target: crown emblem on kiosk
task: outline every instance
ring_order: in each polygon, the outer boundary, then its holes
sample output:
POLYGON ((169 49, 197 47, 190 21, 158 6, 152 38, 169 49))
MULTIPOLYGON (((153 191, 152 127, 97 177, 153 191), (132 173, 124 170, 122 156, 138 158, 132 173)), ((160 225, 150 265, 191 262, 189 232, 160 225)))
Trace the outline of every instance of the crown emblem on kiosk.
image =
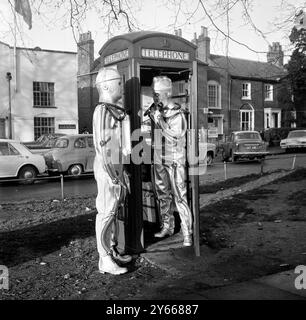
POLYGON ((162 42, 162 47, 167 48, 171 47, 170 46, 170 43, 168 39, 163 39, 162 42))

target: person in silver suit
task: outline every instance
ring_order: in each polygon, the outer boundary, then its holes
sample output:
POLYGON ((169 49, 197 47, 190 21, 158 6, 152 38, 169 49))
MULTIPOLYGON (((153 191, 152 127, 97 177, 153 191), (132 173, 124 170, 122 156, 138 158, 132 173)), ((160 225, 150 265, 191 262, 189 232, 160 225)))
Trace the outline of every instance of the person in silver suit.
MULTIPOLYGON (((93 116, 93 137, 96 154, 94 162, 94 176, 97 183, 98 193, 96 200, 97 215, 96 218, 96 233, 97 247, 99 255, 99 261, 98 268, 101 273, 108 273, 116 275, 122 274, 128 272, 127 268, 119 266, 118 264, 130 262, 133 258, 128 255, 120 255, 117 249, 117 215, 120 207, 124 205, 124 200, 126 195, 129 190, 129 182, 122 163, 122 154, 126 155, 131 148, 127 144, 128 139, 124 139, 124 127, 129 125, 129 120, 124 109, 118 105, 122 96, 121 85, 121 77, 116 67, 107 67, 99 70, 96 80, 96 84, 99 94, 99 103, 96 107, 93 116)), ((125 134, 129 136, 130 132, 125 134)))
POLYGON ((193 242, 192 233, 192 225, 193 221, 192 214, 187 201, 187 189, 185 181, 186 177, 186 154, 185 150, 187 125, 186 117, 182 108, 179 104, 173 102, 171 98, 172 94, 172 82, 167 76, 153 77, 153 98, 154 102, 147 112, 152 122, 152 134, 154 135, 153 146, 154 150, 153 179, 155 192, 158 200, 161 225, 161 230, 154 236, 160 238, 173 235, 175 226, 175 221, 173 213, 174 203, 181 219, 181 228, 184 240, 183 246, 192 246, 193 242))

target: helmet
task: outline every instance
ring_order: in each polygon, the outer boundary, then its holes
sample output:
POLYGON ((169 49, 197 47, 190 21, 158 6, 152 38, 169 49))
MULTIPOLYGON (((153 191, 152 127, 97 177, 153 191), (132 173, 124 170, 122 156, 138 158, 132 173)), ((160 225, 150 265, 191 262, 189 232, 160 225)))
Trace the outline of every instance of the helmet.
POLYGON ((172 93, 172 84, 171 79, 165 76, 159 76, 153 78, 153 91, 156 92, 160 92, 160 91, 172 93))
POLYGON ((97 85, 104 82, 114 80, 121 79, 120 75, 117 69, 117 66, 113 66, 109 67, 105 67, 100 69, 96 78, 96 85, 97 85))

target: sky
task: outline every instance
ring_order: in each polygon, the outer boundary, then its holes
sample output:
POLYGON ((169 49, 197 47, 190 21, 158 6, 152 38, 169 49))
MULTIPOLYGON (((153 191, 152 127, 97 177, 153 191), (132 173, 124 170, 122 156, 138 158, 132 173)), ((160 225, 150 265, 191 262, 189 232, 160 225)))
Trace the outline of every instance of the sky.
MULTIPOLYGON (((133 13, 138 23, 138 27, 143 30, 159 31, 173 34, 175 29, 181 28, 183 37, 188 40, 192 39, 195 33, 200 34, 201 26, 207 27, 209 36, 211 40, 211 53, 253 60, 266 61, 266 52, 270 43, 279 41, 285 53, 285 61, 289 59, 292 48, 288 37, 294 24, 294 20, 284 21, 288 16, 299 8, 306 7, 305 1, 295 0, 254 0, 254 4, 250 9, 253 21, 257 28, 265 33, 265 38, 255 32, 251 25, 242 18, 241 11, 241 5, 236 5, 230 14, 229 27, 231 37, 245 45, 240 45, 230 40, 228 46, 224 36, 218 31, 209 19, 201 6, 186 24, 186 12, 191 12, 199 4, 197 0, 183 1, 189 5, 181 7, 181 13, 178 17, 171 6, 171 1, 159 0, 154 1, 148 0, 131 0, 133 4, 133 13), (274 24, 279 22, 282 28, 278 31, 274 24)), ((46 49, 77 52, 77 46, 71 28, 63 25, 59 12, 55 15, 51 12, 40 15, 32 11, 33 17, 33 26, 30 31, 21 16, 17 15, 18 28, 23 36, 17 38, 17 45, 24 47, 39 47, 46 49)), ((84 32, 91 31, 95 44, 95 53, 97 58, 99 50, 108 39, 105 26, 96 17, 96 12, 90 12, 83 22, 79 31, 84 32)), ((0 41, 13 45, 14 41, 12 26, 14 21, 12 11, 8 0, 0 0, 0 41)), ((212 15, 214 24, 227 33, 227 20, 226 15, 219 15, 212 4, 218 1, 207 0, 203 2, 212 15)), ((122 28, 115 31, 113 35, 125 33, 126 29, 122 28)))

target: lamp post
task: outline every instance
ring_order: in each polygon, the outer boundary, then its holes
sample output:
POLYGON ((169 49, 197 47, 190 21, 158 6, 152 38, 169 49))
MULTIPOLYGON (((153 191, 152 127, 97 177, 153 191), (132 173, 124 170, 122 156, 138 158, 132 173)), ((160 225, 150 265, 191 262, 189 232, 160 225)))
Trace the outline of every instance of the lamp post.
POLYGON ((7 72, 6 77, 6 78, 8 81, 9 98, 9 139, 12 139, 12 121, 11 104, 11 84, 12 76, 10 72, 7 72))

